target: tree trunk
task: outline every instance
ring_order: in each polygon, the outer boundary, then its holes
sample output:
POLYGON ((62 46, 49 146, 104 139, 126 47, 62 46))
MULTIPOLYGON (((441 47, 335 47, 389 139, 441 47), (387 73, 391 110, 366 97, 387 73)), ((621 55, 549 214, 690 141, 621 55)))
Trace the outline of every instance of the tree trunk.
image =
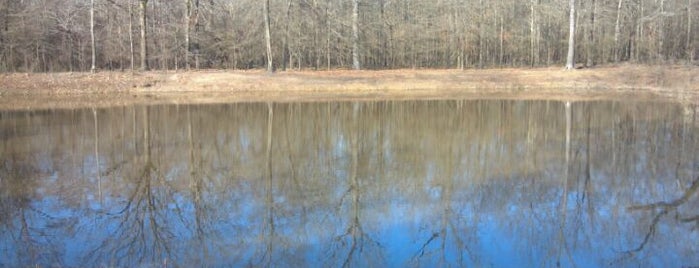
POLYGON ((535 10, 536 0, 531 0, 530 3, 530 66, 534 66, 537 64, 536 55, 538 52, 535 47, 536 39, 535 14, 536 16, 535 10))
POLYGON ((504 63, 504 17, 502 14, 500 17, 500 24, 499 43, 499 59, 498 64, 502 66, 504 63))
POLYGON ((331 3, 332 2, 328 1, 326 6, 325 13, 325 18, 326 38, 326 52, 327 70, 331 70, 331 61, 330 40, 331 33, 330 28, 330 11, 331 3))
POLYGON ((186 48, 185 55, 185 66, 186 70, 190 70, 190 54, 191 48, 190 43, 190 32, 192 5, 191 0, 185 0, 186 9, 185 12, 185 50, 186 48))
POLYGON ((385 4, 386 6, 385 0, 379 0, 380 10, 380 21, 381 19, 380 26, 381 24, 380 35, 381 48, 380 57, 380 63, 382 68, 386 68, 388 65, 388 45, 387 40, 388 34, 386 25, 385 4))
POLYGON ((94 23, 95 25, 94 18, 94 0, 91 0, 90 13, 90 23, 91 45, 91 72, 95 73, 96 69, 96 51, 95 38, 94 23))
POLYGON ((361 69, 359 57, 360 52, 359 45, 359 27, 358 23, 359 17, 359 0, 352 0, 353 5, 352 16, 352 58, 353 66, 352 64, 354 70, 359 70, 361 69))
POLYGON ((664 30, 665 25, 665 18, 664 20, 665 15, 665 11, 664 4, 665 0, 660 0, 660 16, 658 20, 658 40, 657 57, 662 61, 666 60, 663 51, 664 53, 664 43, 665 33, 664 35, 665 29, 664 30))
POLYGON ((642 20, 645 16, 645 12, 644 1, 640 1, 639 6, 639 14, 636 20, 635 20, 637 36, 636 34, 636 40, 634 40, 636 44, 636 48, 632 56, 631 60, 637 63, 640 59, 641 51, 645 49, 645 43, 644 24, 642 20))
POLYGON ((129 20, 129 32, 128 37, 129 35, 130 55, 130 68, 132 72, 135 70, 135 53, 133 37, 133 5, 132 0, 129 0, 128 4, 129 20))
POLYGON ((288 0, 287 2, 286 13, 286 17, 285 30, 282 45, 283 49, 282 62, 282 71, 286 71, 287 67, 287 63, 289 58, 290 49, 289 48, 289 27, 291 23, 290 18, 290 13, 292 2, 292 0, 288 0))
POLYGON ((568 49, 566 65, 565 70, 571 70, 575 68, 575 27, 575 0, 569 0, 570 7, 569 22, 569 32, 568 49))
POLYGON ((263 3, 263 15, 264 19, 266 47, 267 63, 267 72, 271 73, 274 72, 272 56, 271 41, 270 25, 269 8, 269 0, 264 0, 263 3))
POLYGON ((688 63, 692 63, 694 54, 694 50, 692 46, 693 37, 691 33, 692 33, 692 7, 693 1, 691 0, 687 0, 687 30, 686 51, 687 56, 688 60, 688 63))
POLYGON ((588 31, 586 51, 586 55, 587 57, 586 62, 586 66, 590 67, 595 65, 595 59, 594 61, 595 53, 595 22, 596 8, 597 8, 596 4, 596 0, 591 1, 590 19, 588 27, 588 31))
POLYGON ((2 28, 4 31, 4 33, 8 32, 9 28, 9 24, 10 8, 10 0, 5 0, 4 3, 4 9, 3 24, 2 28))
POLYGON ((141 64, 140 71, 147 71, 149 68, 147 59, 148 55, 147 48, 147 29, 146 31, 147 23, 147 12, 146 14, 148 0, 140 0, 140 18, 141 32, 140 30, 141 39, 140 48, 141 64))
MULTIPOLYGON (((192 47, 192 39, 196 39, 196 35, 198 22, 199 8, 199 0, 194 0, 194 4, 191 0, 185 0, 186 7, 185 14, 185 46, 186 50, 185 55, 185 66, 188 71, 191 67, 192 47), (191 28, 194 27, 194 30, 191 28)), ((196 58, 195 63, 195 68, 199 69, 198 58, 198 53, 199 52, 195 51, 194 56, 196 58)), ((194 49, 197 50, 196 46, 194 49)))
POLYGON ((11 70, 11 65, 10 63, 11 59, 5 57, 7 49, 5 39, 5 35, 7 34, 8 26, 9 9, 8 4, 9 4, 8 0, 5 0, 3 7, 4 8, 3 13, 2 25, 0 29, 0 71, 7 71, 11 70))
POLYGON ((621 9, 623 4, 623 0, 619 0, 617 8, 616 17, 614 36, 614 62, 620 62, 619 49, 620 27, 621 9))
POLYGON ((483 23, 484 25, 485 15, 484 17, 485 9, 483 1, 484 0, 480 0, 479 3, 480 11, 480 15, 478 25, 478 68, 483 68, 484 66, 484 34, 485 36, 484 28, 483 23))
MULTIPOLYGON (((4 54, 7 48, 5 46, 5 36, 7 33, 9 29, 9 17, 10 13, 9 0, 4 0, 3 10, 4 8, 3 13, 2 28, 0 28, 0 42, 2 51, 0 51, 0 56, 4 56, 4 54)), ((9 70, 10 67, 8 63, 7 69, 9 70)))

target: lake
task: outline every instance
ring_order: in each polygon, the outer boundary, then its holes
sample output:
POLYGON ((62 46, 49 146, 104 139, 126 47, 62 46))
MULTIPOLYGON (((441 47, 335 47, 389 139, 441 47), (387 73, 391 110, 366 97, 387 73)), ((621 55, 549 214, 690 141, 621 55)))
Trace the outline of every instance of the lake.
POLYGON ((43 266, 93 267, 268 267, 443 267, 447 266, 542 267, 690 267, 699 265, 699 128, 697 105, 666 102, 602 101, 571 102, 510 100, 449 100, 309 103, 241 103, 237 104, 132 106, 103 109, 0 111, 0 267, 43 266))

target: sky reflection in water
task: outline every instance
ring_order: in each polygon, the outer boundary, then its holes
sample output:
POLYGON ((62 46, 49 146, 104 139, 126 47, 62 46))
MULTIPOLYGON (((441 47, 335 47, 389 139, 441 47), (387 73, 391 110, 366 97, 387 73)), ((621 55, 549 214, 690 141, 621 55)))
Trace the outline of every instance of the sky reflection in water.
POLYGON ((477 101, 451 101, 170 106, 144 106, 91 110, 67 110, 0 113, 1 160, 0 179, 0 267, 31 266, 283 266, 374 267, 493 266, 578 267, 601 266, 699 266, 699 210, 699 172, 696 106, 664 103, 579 102, 568 107, 562 102, 481 100, 477 101))

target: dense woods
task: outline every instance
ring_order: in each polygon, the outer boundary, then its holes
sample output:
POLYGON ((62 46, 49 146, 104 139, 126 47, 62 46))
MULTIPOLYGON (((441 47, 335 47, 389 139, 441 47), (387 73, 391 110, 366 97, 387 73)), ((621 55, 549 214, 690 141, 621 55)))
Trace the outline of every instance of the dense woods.
POLYGON ((574 49, 573 64, 580 66, 614 62, 672 63, 697 61, 699 52, 696 12, 699 8, 698 0, 450 0, 425 1, 415 0, 138 0, 37 0, 0 0, 0 71, 15 72, 90 71, 95 58, 94 68, 103 70, 217 68, 236 69, 265 68, 269 70, 353 68, 361 69, 416 68, 477 68, 503 66, 521 66, 566 65, 570 43, 574 49), (574 45, 569 41, 572 26, 574 45))

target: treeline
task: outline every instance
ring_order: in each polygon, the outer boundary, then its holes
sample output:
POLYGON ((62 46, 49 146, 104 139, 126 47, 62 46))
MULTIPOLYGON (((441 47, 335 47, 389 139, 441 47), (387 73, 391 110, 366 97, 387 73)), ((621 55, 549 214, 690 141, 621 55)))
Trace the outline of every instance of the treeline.
MULTIPOLYGON (((0 0, 0 71, 17 72, 87 71, 92 68, 92 40, 94 35, 95 68, 109 70, 148 69, 223 68, 239 69, 262 68, 268 65, 264 13, 269 9, 270 48, 272 64, 275 69, 320 69, 361 67, 367 69, 404 68, 466 68, 500 66, 535 66, 563 64, 568 50, 569 0, 264 0, 0 0)), ((644 63, 696 62, 698 56, 697 27, 699 3, 695 0, 580 0, 575 5, 575 62, 584 65, 626 61, 644 63)))

